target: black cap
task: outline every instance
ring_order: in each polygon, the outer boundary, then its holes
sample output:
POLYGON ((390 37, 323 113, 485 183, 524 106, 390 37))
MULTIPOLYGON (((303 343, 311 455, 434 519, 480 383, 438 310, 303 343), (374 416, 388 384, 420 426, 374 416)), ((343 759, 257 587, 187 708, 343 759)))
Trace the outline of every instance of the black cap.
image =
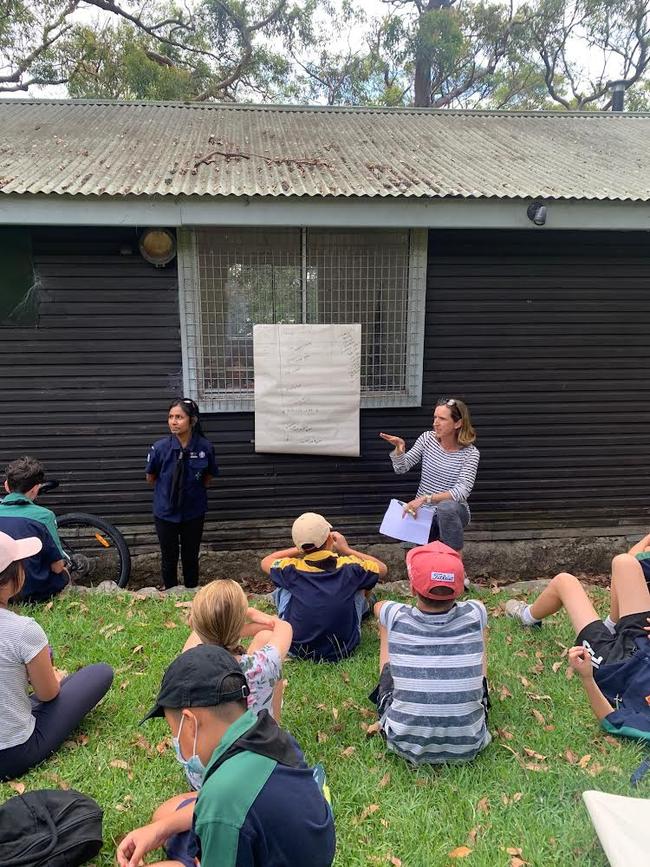
POLYGON ((250 692, 246 679, 236 659, 224 648, 220 646, 201 644, 182 653, 172 662, 164 673, 156 704, 140 722, 144 722, 150 718, 164 716, 164 708, 179 709, 194 707, 212 707, 246 698, 250 692), (230 676, 237 677, 241 682, 241 686, 228 692, 222 690, 223 681, 230 676))

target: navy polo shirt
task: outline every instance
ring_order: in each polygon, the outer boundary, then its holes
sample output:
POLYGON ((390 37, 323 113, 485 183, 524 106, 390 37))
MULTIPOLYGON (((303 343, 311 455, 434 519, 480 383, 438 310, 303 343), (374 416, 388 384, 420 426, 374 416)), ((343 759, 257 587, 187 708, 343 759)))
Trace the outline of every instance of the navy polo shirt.
POLYGON ((194 435, 188 445, 189 457, 184 477, 184 486, 182 506, 180 510, 175 510, 171 502, 172 481, 182 446, 177 437, 171 434, 153 443, 147 456, 146 473, 156 476, 154 487, 153 514, 158 518, 176 523, 197 518, 205 514, 208 508, 207 493, 204 483, 205 476, 215 477, 218 472, 213 446, 208 440, 199 435, 194 435))
POLYGON ((32 537, 38 537, 42 543, 41 551, 23 561, 25 572, 25 581, 21 593, 24 600, 37 602, 46 600, 63 589, 68 582, 67 572, 54 573, 51 569, 51 564, 66 558, 58 535, 54 513, 47 509, 36 504, 22 493, 14 492, 7 495, 0 503, 0 531, 17 540, 32 537))
POLYGON ((354 597, 358 591, 372 589, 379 579, 379 566, 373 560, 363 560, 356 556, 340 556, 331 551, 321 550, 300 558, 285 558, 274 561, 269 576, 277 586, 291 592, 291 598, 282 618, 292 624, 293 632, 292 652, 299 656, 316 660, 337 661, 351 654, 360 642, 360 637, 354 597))

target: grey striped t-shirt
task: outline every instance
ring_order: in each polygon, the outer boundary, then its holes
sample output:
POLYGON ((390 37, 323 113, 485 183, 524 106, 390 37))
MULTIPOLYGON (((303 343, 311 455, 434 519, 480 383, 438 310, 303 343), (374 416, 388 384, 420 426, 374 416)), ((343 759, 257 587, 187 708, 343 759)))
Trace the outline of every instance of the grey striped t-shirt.
POLYGON ((39 624, 31 618, 19 615, 4 608, 0 608, 0 719, 3 723, 0 727, 0 750, 19 745, 28 740, 34 729, 35 723, 28 691, 28 681, 26 665, 48 644, 47 636, 39 624))
POLYGON ((431 430, 420 435, 410 450, 402 454, 390 453, 395 473, 406 473, 420 462, 422 466, 420 483, 417 492, 418 497, 427 494, 434 494, 449 491, 454 500, 464 504, 468 509, 467 500, 474 485, 480 457, 479 451, 473 444, 452 452, 444 450, 431 430))
POLYGON ((482 665, 484 649, 483 631, 487 624, 487 611, 481 602, 469 600, 456 603, 449 611, 441 614, 429 614, 407 604, 391 602, 384 605, 380 613, 380 622, 388 631, 389 658, 394 684, 393 700, 380 721, 390 749, 413 763, 439 763, 470 760, 490 742, 483 702, 483 680, 482 665))

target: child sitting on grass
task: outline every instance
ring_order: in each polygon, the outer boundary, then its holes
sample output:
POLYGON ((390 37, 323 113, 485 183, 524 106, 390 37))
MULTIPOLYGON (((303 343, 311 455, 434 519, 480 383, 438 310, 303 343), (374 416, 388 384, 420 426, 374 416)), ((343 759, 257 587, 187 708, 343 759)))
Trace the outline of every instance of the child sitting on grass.
POLYGON ((274 593, 274 599, 280 618, 290 623, 293 629, 291 653, 301 658, 334 662, 351 655, 360 642, 362 617, 368 609, 366 595, 387 572, 387 566, 376 557, 353 550, 343 535, 335 531, 323 516, 313 513, 305 513, 296 519, 291 530, 295 547, 271 553, 261 561, 261 567, 278 588, 274 593))
POLYGON ((177 657, 166 670, 155 707, 144 717, 164 716, 172 735, 177 760, 185 767, 192 766, 201 777, 202 785, 196 804, 177 797, 159 806, 151 823, 128 834, 117 848, 118 867, 139 867, 148 853, 164 845, 167 857, 159 867, 192 867, 200 861, 205 867, 329 867, 334 859, 335 833, 332 813, 296 741, 263 710, 258 716, 246 708, 247 682, 235 658, 221 647, 200 644, 177 657))
POLYGON ((248 708, 256 713, 265 708, 279 722, 281 712, 283 687, 282 666, 292 641, 292 629, 290 624, 248 606, 247 598, 241 586, 235 581, 228 579, 220 579, 203 586, 196 595, 192 603, 190 615, 190 625, 193 631, 184 646, 183 651, 202 643, 222 646, 237 659, 247 680, 250 691, 247 700, 248 708), (242 638, 253 638, 246 650, 241 644, 242 638))
POLYGON ((531 606, 520 600, 511 599, 506 604, 506 613, 526 627, 540 626, 543 619, 556 613, 564 607, 577 634, 575 645, 569 652, 569 663, 580 676, 592 710, 607 732, 637 738, 650 739, 650 648, 647 623, 650 616, 650 595, 641 566, 634 553, 616 555, 612 561, 610 613, 605 621, 601 621, 588 595, 576 577, 568 573, 560 573, 554 577, 531 606))
POLYGON ((487 613, 484 605, 476 600, 457 601, 464 589, 464 566, 457 551, 437 541, 408 551, 406 562, 412 590, 417 599, 416 606, 394 602, 377 602, 373 608, 380 625, 380 677, 378 686, 370 697, 377 705, 381 730, 386 738, 389 749, 414 764, 470 761, 491 741, 487 726, 488 702, 484 632, 487 625, 487 613))

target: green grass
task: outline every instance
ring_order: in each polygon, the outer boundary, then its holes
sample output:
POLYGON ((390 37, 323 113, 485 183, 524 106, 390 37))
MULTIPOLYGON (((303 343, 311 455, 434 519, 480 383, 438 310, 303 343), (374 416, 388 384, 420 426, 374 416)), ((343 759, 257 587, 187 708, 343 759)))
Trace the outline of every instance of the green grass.
MULTIPOLYGON (((650 778, 632 793, 628 778, 641 761, 642 749, 631 742, 606 740, 587 706, 578 678, 567 679, 562 647, 572 643, 572 630, 564 614, 551 619, 541 631, 526 631, 502 615, 503 595, 482 594, 491 614, 489 673, 492 701, 490 728, 495 735, 493 743, 472 764, 414 770, 385 750, 380 737, 368 737, 364 730, 374 719, 367 697, 377 678, 378 639, 375 624, 365 623, 362 645, 354 658, 337 666, 289 661, 285 670, 288 680, 283 723, 299 740, 310 762, 323 762, 332 792, 338 839, 337 866, 401 863, 405 867, 434 867, 459 863, 487 867, 512 864, 512 850, 521 849, 521 859, 539 867, 603 867, 607 864, 580 798, 590 788, 649 797, 650 778), (464 860, 450 860, 448 853, 463 845, 473 850, 464 860), (567 749, 578 759, 590 755, 583 768, 566 758, 567 749), (526 748, 546 758, 525 755, 526 748)), ((159 802, 185 789, 184 776, 169 748, 160 755, 156 748, 168 734, 163 721, 153 720, 139 728, 136 723, 153 702, 164 668, 182 646, 187 633, 183 611, 173 602, 96 595, 63 598, 34 612, 51 639, 58 666, 71 671, 89 662, 106 661, 117 671, 112 690, 70 741, 53 758, 21 778, 28 790, 67 784, 94 797, 104 809, 104 848, 96 863, 104 867, 113 864, 115 844, 128 830, 146 822, 159 802), (127 763, 127 768, 110 765, 115 760, 127 763)), ((604 611, 607 593, 596 593, 596 602, 604 611)), ((2 800, 14 794, 8 784, 0 787, 2 800)))

